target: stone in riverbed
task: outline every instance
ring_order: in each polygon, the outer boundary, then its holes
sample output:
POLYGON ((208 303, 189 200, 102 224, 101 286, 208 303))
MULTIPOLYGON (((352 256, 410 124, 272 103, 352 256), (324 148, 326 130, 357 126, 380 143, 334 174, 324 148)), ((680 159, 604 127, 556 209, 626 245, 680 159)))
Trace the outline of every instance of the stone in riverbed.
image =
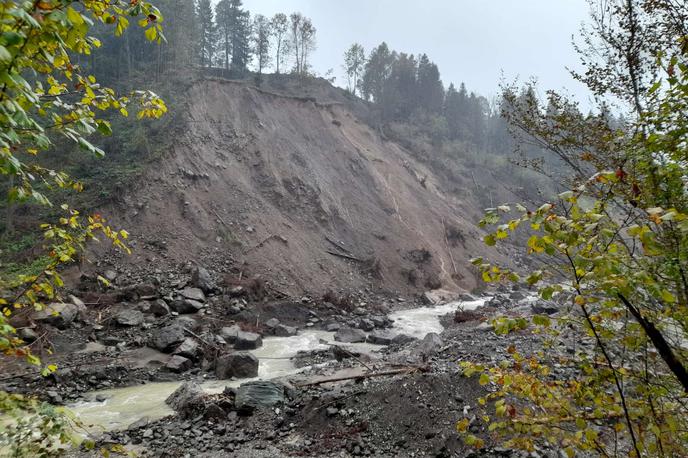
POLYGON ((221 355, 216 361, 216 374, 219 379, 228 379, 232 377, 241 378, 257 377, 258 373, 259 360, 253 354, 246 352, 236 352, 221 355))
POLYGON ((179 373, 184 372, 192 368, 193 364, 191 360, 182 356, 178 355, 173 355, 170 359, 166 365, 166 368, 171 371, 179 373))
POLYGON ((353 343, 364 342, 366 338, 366 334, 362 330, 358 329, 346 328, 340 328, 336 333, 334 337, 335 341, 346 343, 353 343))
POLYGON ((257 381, 245 383, 239 386, 236 393, 235 404, 239 412, 246 413, 250 413, 259 407, 270 407, 285 402, 284 386, 280 384, 268 381, 257 381))
POLYGON ((209 293, 215 290, 217 287, 210 274, 205 268, 201 267, 194 267, 192 271, 192 275, 191 282, 194 286, 200 289, 205 293, 209 293))
POLYGON ((66 329, 76 318, 78 314, 78 307, 73 304, 67 303, 51 303, 41 310, 33 313, 31 317, 33 321, 44 323, 57 327, 59 329, 66 329))
POLYGON ((260 334, 249 332, 240 331, 237 335, 236 339, 234 343, 234 348, 238 350, 247 350, 256 349, 262 346, 262 338, 260 334))
POLYGON ((131 309, 127 309, 119 312, 115 317, 115 321, 118 325, 126 327, 130 327, 139 326, 144 322, 144 316, 142 312, 138 310, 131 309))
POLYGON ((392 340, 392 344, 397 345, 403 345, 414 341, 418 339, 411 336, 404 334, 397 334, 392 340))
POLYGON ((265 323, 266 328, 273 330, 276 326, 280 324, 280 321, 276 318, 272 318, 265 322, 265 323))
POLYGON ((392 341, 393 337, 388 332, 382 331, 375 331, 369 334, 367 338, 367 342, 374 344, 381 345, 390 345, 392 341))
POLYGON ((233 344, 236 340, 239 333, 242 332, 238 325, 233 325, 233 326, 221 328, 219 335, 228 343, 233 344))
POLYGON ((159 317, 169 315, 170 313, 170 309, 167 303, 162 299, 158 299, 150 303, 150 309, 149 307, 150 312, 159 317))
POLYGON ((443 345, 443 341, 437 333, 428 333, 412 352, 412 354, 424 357, 428 357, 436 354, 443 345))
POLYGON ((188 337, 174 350, 173 354, 185 357, 194 360, 198 357, 201 349, 199 344, 193 339, 188 337))
POLYGON ((164 327, 159 329, 154 332, 151 341, 152 346, 162 352, 171 352, 175 347, 183 342, 186 338, 183 328, 178 324, 164 327))
POLYGON ((196 300, 190 299, 181 299, 170 302, 170 308, 176 312, 180 314, 189 314, 196 313, 204 307, 204 304, 196 300))
POLYGON ((185 382, 166 399, 165 403, 184 417, 193 411, 194 407, 203 403, 202 402, 204 393, 199 385, 193 382, 185 382))
POLYGON ((280 337, 287 337, 294 336, 298 334, 298 330, 296 327, 288 326, 283 324, 279 324, 274 328, 273 333, 274 335, 280 337))
POLYGON ((205 296, 202 290, 198 288, 187 288, 182 289, 180 293, 182 297, 192 300, 200 302, 205 302, 205 296))

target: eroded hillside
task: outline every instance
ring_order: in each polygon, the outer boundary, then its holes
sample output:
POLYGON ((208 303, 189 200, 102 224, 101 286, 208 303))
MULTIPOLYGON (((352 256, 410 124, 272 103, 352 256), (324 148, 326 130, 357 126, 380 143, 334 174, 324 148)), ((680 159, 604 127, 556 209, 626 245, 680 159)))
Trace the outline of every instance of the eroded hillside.
MULTIPOLYGON (((183 129, 171 133, 173 145, 161 162, 144 174, 137 186, 126 194, 115 207, 106 210, 112 220, 131 231, 135 254, 120 261, 154 265, 191 261, 201 264, 211 264, 239 276, 263 275, 279 290, 294 293, 370 285, 396 290, 473 287, 477 284, 466 260, 485 251, 476 225, 482 209, 474 202, 449 195, 434 172, 416 160, 411 152, 384 138, 360 118, 365 108, 348 101, 339 90, 322 88, 312 97, 296 97, 257 88, 249 84, 218 80, 199 80, 189 91, 183 129)), ((453 192, 469 183, 452 183, 453 192)))

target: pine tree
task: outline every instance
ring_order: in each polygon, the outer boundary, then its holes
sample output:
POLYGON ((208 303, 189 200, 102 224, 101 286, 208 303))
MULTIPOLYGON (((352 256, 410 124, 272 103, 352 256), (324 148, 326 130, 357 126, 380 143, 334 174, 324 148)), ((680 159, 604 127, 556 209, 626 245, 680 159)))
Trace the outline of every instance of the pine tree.
POLYGON ((199 43, 198 54, 201 67, 208 67, 212 66, 215 49, 216 25, 214 21, 214 15, 210 0, 199 0, 196 6, 196 21, 198 25, 198 33, 199 43))
POLYGON ((423 54, 419 59, 418 66, 418 74, 417 78, 418 88, 418 106, 424 109, 429 113, 433 114, 437 114, 441 112, 444 100, 444 90, 437 65, 431 62, 427 55, 423 54))
POLYGON ((250 23, 250 13, 242 8, 242 4, 241 0, 221 0, 217 6, 217 21, 223 47, 224 55, 224 65, 226 69, 231 69, 238 72, 245 72, 251 54, 250 45, 251 30, 250 23))
POLYGON ((384 87, 386 82, 389 77, 394 58, 387 44, 384 42, 372 50, 365 66, 361 84, 363 98, 370 101, 371 100, 377 104, 382 104, 384 87))

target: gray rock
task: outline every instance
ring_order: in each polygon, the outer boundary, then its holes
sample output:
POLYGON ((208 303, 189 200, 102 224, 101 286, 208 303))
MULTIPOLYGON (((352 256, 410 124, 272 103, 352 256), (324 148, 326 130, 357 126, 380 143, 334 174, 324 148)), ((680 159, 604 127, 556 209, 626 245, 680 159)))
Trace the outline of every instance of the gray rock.
POLYGON ((392 342, 393 336, 387 332, 383 331, 376 330, 367 336, 367 342, 374 344, 381 345, 390 345, 392 342))
POLYGON ((335 332, 339 330, 342 326, 340 323, 329 323, 325 326, 325 330, 329 332, 335 332))
POLYGON ((181 327, 186 328, 192 331, 196 331, 200 329, 200 325, 197 320, 190 316, 178 316, 173 322, 173 324, 181 327))
POLYGON ((428 333, 424 338, 412 352, 412 354, 420 356, 427 357, 431 356, 437 353, 442 346, 443 342, 439 335, 435 333, 428 333))
POLYGON ((32 320, 38 322, 51 325, 56 327, 59 329, 66 329, 76 318, 78 314, 78 307, 73 304, 65 303, 50 303, 43 310, 37 311, 32 314, 32 320))
POLYGON ((170 308, 174 311, 180 314, 189 314, 196 313, 205 306, 201 302, 191 299, 178 299, 180 300, 175 300, 170 303, 170 308))
POLYGON ((230 305, 227 309, 227 314, 232 315, 236 315, 242 312, 242 308, 235 304, 232 305, 230 305))
POLYGON ((113 282, 118 276, 117 272, 113 270, 106 270, 103 274, 103 277, 107 280, 113 282))
POLYGON ((247 352, 235 352, 221 355, 216 362, 216 376, 221 379, 228 379, 232 377, 241 378, 245 378, 256 377, 258 373, 259 359, 252 354, 247 352))
POLYGON ((282 324, 278 324, 273 330, 273 335, 280 337, 287 337, 294 336, 298 334, 298 329, 295 327, 289 326, 282 324))
POLYGON ((358 328, 362 330, 367 332, 372 331, 375 327, 375 325, 372 320, 365 318, 361 318, 363 319, 358 320, 357 325, 358 328))
POLYGON ((183 416, 193 411, 194 407, 202 404, 203 396, 204 395, 203 391, 199 385, 193 382, 185 382, 166 399, 165 403, 183 416))
POLYGON ((233 344, 236 340, 239 333, 242 332, 238 325, 234 325, 229 327, 224 327, 220 329, 219 334, 227 343, 233 344))
POLYGON ((22 328, 18 330, 18 335, 21 340, 27 343, 29 343, 33 342, 38 339, 38 335, 33 329, 29 328, 22 328))
POLYGON ((179 373, 184 372, 192 368, 193 364, 191 360, 185 357, 178 355, 173 355, 170 359, 166 365, 166 368, 171 371, 179 373))
POLYGON ((274 328, 281 323, 280 322, 277 318, 272 318, 265 322, 265 326, 269 329, 273 329, 274 328))
POLYGON ((188 299, 200 302, 205 302, 205 296, 202 290, 198 288, 187 287, 180 291, 181 296, 188 299))
POLYGON ((154 332, 151 341, 152 346, 162 352, 171 352, 176 347, 184 341, 186 337, 182 326, 178 324, 174 324, 159 329, 154 332))
POLYGON ((237 350, 247 350, 256 349, 262 346, 262 338, 260 334, 249 332, 240 331, 237 335, 236 339, 234 343, 234 348, 237 350))
POLYGON ((174 350, 173 354, 185 357, 193 360, 197 359, 200 353, 201 349, 199 344, 193 338, 187 338, 174 350))
POLYGON ((229 290, 229 296, 232 297, 240 297, 245 295, 246 293, 246 289, 241 286, 237 286, 232 288, 229 290))
POLYGON ((516 301, 520 301, 526 298, 526 295, 519 291, 513 291, 509 296, 510 299, 516 301))
POLYGON ((531 309, 534 314, 543 314, 552 315, 558 312, 559 310, 555 304, 542 301, 540 301, 531 305, 531 309))
POLYGON ((159 317, 169 315, 170 309, 167 303, 162 299, 157 299, 150 303, 150 312, 159 317))
POLYGON ((191 281, 192 285, 201 290, 205 293, 209 293, 215 290, 217 287, 210 274, 205 268, 201 267, 194 267, 192 271, 192 276, 191 281))
POLYGON ((404 334, 399 334, 395 336, 394 336, 391 343, 395 345, 404 345, 411 342, 412 342, 418 339, 411 336, 404 334))
POLYGON ((428 305, 435 305, 439 303, 440 302, 437 296, 433 294, 434 293, 427 291, 429 292, 424 292, 421 297, 422 302, 428 305))
POLYGON ((140 326, 144 321, 144 316, 142 312, 138 310, 130 309, 125 309, 116 314, 114 318, 116 323, 121 326, 130 327, 136 326, 140 326))
POLYGON ((151 298, 157 295, 157 288, 153 284, 149 283, 143 283, 135 285, 134 290, 138 296, 151 298))
POLYGON ((382 328, 383 328, 388 325, 388 320, 385 316, 381 316, 377 315, 375 316, 371 316, 370 319, 373 323, 375 327, 382 328))
POLYGON ((353 314, 360 316, 366 315, 367 313, 367 312, 364 308, 360 307, 358 307, 353 310, 353 314))
POLYGON ((336 333, 334 337, 335 341, 347 343, 351 343, 364 342, 366 338, 366 334, 359 329, 345 328, 340 328, 336 333))
POLYGON ((253 412, 257 407, 269 407, 284 403, 285 399, 285 394, 283 385, 268 381, 257 381, 241 384, 236 393, 235 404, 238 411, 245 413, 253 412))
POLYGON ((336 407, 328 407, 326 410, 326 415, 329 417, 333 417, 337 415, 339 411, 336 407))

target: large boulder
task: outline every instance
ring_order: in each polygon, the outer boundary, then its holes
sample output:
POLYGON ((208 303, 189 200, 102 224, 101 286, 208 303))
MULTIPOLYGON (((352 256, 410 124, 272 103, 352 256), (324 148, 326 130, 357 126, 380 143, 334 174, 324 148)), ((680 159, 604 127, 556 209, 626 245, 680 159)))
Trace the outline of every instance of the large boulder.
POLYGON ((191 360, 185 357, 178 355, 173 355, 170 359, 166 365, 167 369, 173 372, 180 373, 184 372, 192 368, 193 364, 191 360))
POLYGON ((220 355, 216 361, 216 374, 219 379, 228 379, 233 377, 240 378, 244 378, 257 377, 258 373, 259 361, 257 357, 247 352, 236 352, 220 355))
POLYGON ((238 325, 232 325, 234 326, 224 327, 220 329, 219 334, 227 343, 233 344, 237 339, 238 334, 242 331, 238 325))
POLYGON ((391 345, 393 337, 389 332, 385 331, 376 330, 371 333, 367 336, 367 342, 374 344, 381 345, 391 345))
POLYGON ((191 299, 182 298, 175 300, 170 303, 170 308, 174 311, 180 314, 189 314, 196 313, 204 307, 204 304, 199 301, 191 299))
POLYGON ((339 342, 348 343, 352 343, 365 342, 366 338, 366 334, 362 330, 345 327, 346 328, 341 328, 335 333, 334 340, 339 342))
POLYGON ((296 327, 288 326, 283 324, 279 324, 273 328, 273 335, 280 337, 287 337, 294 336, 298 334, 298 330, 296 327))
POLYGON ((170 352, 184 341, 186 337, 182 326, 177 324, 164 327, 159 329, 154 332, 150 343, 155 348, 162 352, 170 352))
POLYGON ((79 310, 76 305, 69 303, 51 303, 43 308, 42 310, 34 312, 31 317, 33 321, 54 326, 60 329, 66 329, 77 317, 79 310))
POLYGON ((180 295, 185 298, 188 299, 200 302, 205 302, 205 296, 202 290, 198 288, 187 287, 180 291, 180 295))
POLYGON ((392 339, 391 343, 395 345, 404 345, 413 342, 418 339, 411 336, 404 334, 399 334, 395 336, 392 339))
POLYGON ((193 382, 185 382, 166 399, 164 402, 177 412, 183 417, 190 415, 196 408, 203 405, 203 391, 199 385, 193 382))
POLYGON ((426 358, 433 355, 437 353, 444 343, 437 333, 428 333, 420 343, 416 347, 412 352, 412 354, 426 358))
POLYGON ((284 403, 285 399, 285 393, 284 386, 280 384, 268 381, 257 381, 245 383, 240 385, 236 392, 235 405, 238 411, 244 413, 252 413, 256 408, 263 407, 269 407, 284 403))
POLYGON ((211 275, 205 268, 201 267, 193 267, 192 273, 191 284, 195 287, 201 290, 206 294, 214 291, 217 287, 211 275))
POLYGON ((357 328, 367 332, 371 331, 375 328, 375 324, 374 323, 371 319, 366 318, 362 318, 357 321, 357 328))
POLYGON ((249 332, 240 331, 237 335, 236 339, 234 343, 234 348, 238 350, 247 350, 256 349, 262 346, 262 338, 260 334, 249 332))
POLYGON ((114 318, 116 323, 121 326, 128 327, 140 326, 144 321, 144 316, 142 312, 138 310, 132 309, 125 309, 116 314, 114 318))
POLYGON ((165 316, 170 314, 170 309, 167 303, 162 299, 156 299, 150 303, 149 311, 158 317, 165 316))
POLYGON ((186 338, 173 352, 174 355, 178 355, 192 360, 196 360, 200 354, 201 348, 197 341, 191 338, 186 338))

